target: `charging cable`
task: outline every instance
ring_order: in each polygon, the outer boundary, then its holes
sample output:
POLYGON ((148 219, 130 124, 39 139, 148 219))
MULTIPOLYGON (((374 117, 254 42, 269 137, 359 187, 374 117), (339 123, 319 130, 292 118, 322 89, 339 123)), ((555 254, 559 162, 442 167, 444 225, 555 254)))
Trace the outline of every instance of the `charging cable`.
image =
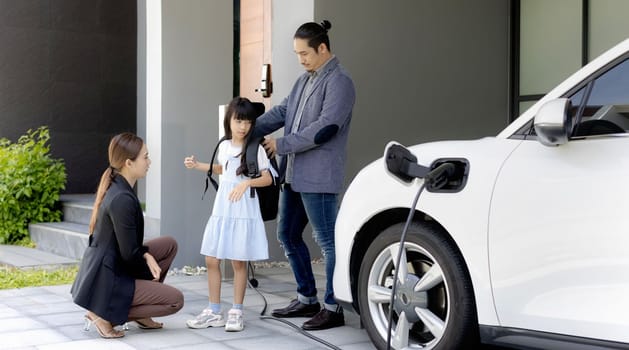
POLYGON ((252 288, 263 298, 264 304, 262 311, 260 313, 260 319, 267 320, 274 320, 285 324, 293 328, 303 335, 324 345, 332 349, 337 350, 342 350, 339 347, 313 335, 305 331, 300 327, 291 322, 277 317, 264 315, 268 306, 268 303, 264 295, 257 289, 258 285, 258 282, 255 278, 254 269, 253 265, 249 261, 249 268, 251 272, 251 277, 248 281, 248 285, 252 288))
MULTIPOLYGON (((443 163, 431 170, 416 163, 417 159, 407 150, 401 146, 397 145, 393 145, 387 152, 386 157, 386 164, 388 169, 394 168, 393 175, 406 182, 410 182, 415 178, 423 178, 424 180, 415 196, 402 232, 400 240, 400 248, 397 254, 388 315, 388 319, 386 349, 391 350, 392 325, 393 312, 397 287, 402 254, 405 250, 404 246, 408 229, 413 220, 415 210, 420 196, 425 188, 432 192, 440 189, 447 185, 451 178, 455 175, 456 167, 453 163, 449 162, 443 163)), ((296 329, 304 335, 329 347, 336 350, 340 350, 340 348, 321 339, 313 336, 291 322, 271 316, 264 316, 267 306, 267 302, 263 295, 257 289, 257 281, 253 277, 250 282, 255 281, 255 288, 252 283, 249 283, 263 298, 265 303, 260 319, 271 319, 282 322, 296 329)))
POLYGON ((337 350, 342 350, 341 348, 322 339, 314 336, 311 334, 305 331, 300 327, 290 322, 280 318, 278 318, 271 316, 265 316, 263 315, 259 317, 262 319, 269 319, 281 322, 290 326, 296 330, 303 335, 320 343, 332 349, 337 350))
MULTIPOLYGON (((396 259, 395 268, 388 315, 387 338, 387 350, 391 350, 392 324, 392 320, 395 298, 397 289, 398 279, 402 255, 405 250, 405 243, 408 230, 413 220, 415 209, 421 194, 426 187, 430 191, 434 191, 444 187, 455 173, 455 167, 453 163, 446 162, 431 170, 423 176, 424 180, 417 193, 410 208, 408 216, 401 234, 400 245, 396 259)), ((419 173, 411 173, 406 176, 421 177, 419 173)))
POLYGON ((390 303, 388 317, 387 342, 386 350, 390 350, 391 348, 392 317, 397 286, 398 273, 400 269, 401 257, 404 250, 404 246, 408 229, 411 223, 414 216, 416 206, 420 196, 423 191, 425 187, 425 181, 420 187, 413 201, 413 203, 409 211, 409 214, 402 232, 400 240, 400 247, 396 259, 395 269, 393 282, 390 303))

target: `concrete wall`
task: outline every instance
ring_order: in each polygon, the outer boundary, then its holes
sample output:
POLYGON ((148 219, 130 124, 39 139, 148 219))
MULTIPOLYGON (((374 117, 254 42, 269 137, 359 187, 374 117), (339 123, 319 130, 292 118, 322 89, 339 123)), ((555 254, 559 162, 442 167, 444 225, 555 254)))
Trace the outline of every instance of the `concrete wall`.
POLYGON ((271 97, 272 104, 279 104, 289 93, 296 79, 304 72, 303 68, 299 63, 293 48, 293 36, 297 28, 302 24, 314 20, 314 0, 272 0, 272 26, 271 30, 272 36, 272 52, 273 94, 271 97))
POLYGON ((209 161, 211 151, 218 138, 218 105, 228 103, 232 96, 233 63, 232 58, 233 24, 233 7, 231 1, 186 0, 182 1, 162 1, 162 66, 161 143, 159 151, 149 148, 151 153, 160 151, 161 167, 152 168, 150 173, 156 170, 161 178, 160 186, 157 190, 147 186, 147 191, 160 190, 161 203, 147 202, 147 215, 150 205, 161 205, 158 211, 152 211, 154 219, 160 219, 161 235, 173 235, 179 243, 179 252, 172 266, 179 267, 185 264, 203 267, 204 262, 199 250, 205 224, 210 214, 210 209, 215 193, 210 189, 202 202, 201 198, 206 174, 186 169, 183 165, 184 156, 193 154, 203 161, 209 161))
MULTIPOLYGON (((272 5, 272 23, 271 34, 273 87, 274 91, 271 97, 272 105, 279 104, 289 93, 295 81, 303 72, 303 67, 299 64, 293 48, 293 36, 297 28, 303 23, 313 21, 314 5, 314 0, 273 0, 272 5)), ((266 223, 267 236, 269 244, 269 260, 274 261, 286 260, 283 250, 279 244, 276 232, 277 228, 276 221, 266 223)), ((322 253, 312 237, 312 228, 308 225, 304 232, 304 239, 309 248, 312 259, 322 258, 322 253)), ((283 128, 274 133, 275 137, 283 135, 283 128)))
MULTIPOLYGON (((136 123, 136 133, 145 139, 146 135, 146 118, 147 98, 146 94, 147 84, 147 69, 146 65, 147 57, 147 16, 146 9, 147 7, 146 0, 137 0, 137 59, 136 80, 137 84, 136 123)), ((140 181, 136 184, 137 194, 141 201, 145 201, 146 197, 146 181, 140 181)))

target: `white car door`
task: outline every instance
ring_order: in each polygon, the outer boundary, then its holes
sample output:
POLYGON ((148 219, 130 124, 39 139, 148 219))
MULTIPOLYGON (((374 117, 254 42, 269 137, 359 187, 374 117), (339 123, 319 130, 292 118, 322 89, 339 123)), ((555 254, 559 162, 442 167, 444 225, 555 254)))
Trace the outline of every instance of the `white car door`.
POLYGON ((497 313, 502 326, 529 329, 588 337, 629 341, 629 251, 629 139, 628 135, 620 137, 604 137, 570 142, 559 147, 546 147, 535 141, 523 142, 507 161, 497 181, 491 206, 489 236, 490 268, 497 313))
MULTIPOLYGON (((558 147, 547 147, 533 139, 523 142, 506 161, 496 181, 489 216, 489 263, 497 315, 501 326, 625 342, 629 342, 629 201, 629 133, 615 132, 608 134, 574 139, 558 147)), ((571 97, 574 106, 580 106, 581 120, 607 119, 629 130, 629 60, 625 60, 606 72, 600 72, 571 97)))

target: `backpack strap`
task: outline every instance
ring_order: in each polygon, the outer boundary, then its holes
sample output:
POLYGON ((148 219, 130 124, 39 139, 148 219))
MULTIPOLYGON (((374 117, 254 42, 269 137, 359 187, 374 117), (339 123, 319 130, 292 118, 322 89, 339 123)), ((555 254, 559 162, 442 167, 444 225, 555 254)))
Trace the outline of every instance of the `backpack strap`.
MULTIPOLYGON (((247 176, 251 178, 256 178, 261 176, 259 169, 258 162, 258 158, 257 158, 259 146, 262 142, 264 140, 264 136, 258 136, 256 137, 251 137, 247 140, 247 144, 245 146, 245 158, 246 162, 247 176)), ((255 109, 256 118, 262 115, 265 111, 265 107, 264 103, 260 102, 251 102, 255 109)))
POLYGON ((258 150, 261 143, 264 137, 257 137, 250 139, 247 143, 245 152, 246 160, 247 175, 251 178, 256 178, 261 176, 258 163, 258 150))
MULTIPOLYGON (((246 157, 247 176, 251 178, 256 178, 261 176, 261 172, 259 168, 258 159, 258 151, 259 147, 263 141, 265 137, 261 136, 252 139, 247 143, 245 151, 246 157)), ((274 169, 278 169, 276 158, 272 157, 273 158, 269 158, 269 165, 274 169)), ((252 187, 250 190, 252 199, 255 196, 255 188, 252 187)), ((272 178, 274 183, 279 180, 271 173, 272 178)))
POLYGON ((202 200, 209 186, 208 180, 211 182, 215 190, 218 190, 218 182, 212 177, 213 171, 212 173, 214 161, 220 144, 224 141, 228 139, 224 135, 217 143, 213 151, 212 157, 210 163, 209 162, 209 167, 205 181, 205 188, 202 196, 202 200))
MULTIPOLYGON (((258 158, 257 158, 259 146, 262 141, 263 137, 256 137, 249 139, 245 147, 245 155, 247 176, 251 178, 256 178, 261 176, 258 163, 258 158)), ((250 197, 255 197, 255 188, 251 187, 250 190, 250 197)))

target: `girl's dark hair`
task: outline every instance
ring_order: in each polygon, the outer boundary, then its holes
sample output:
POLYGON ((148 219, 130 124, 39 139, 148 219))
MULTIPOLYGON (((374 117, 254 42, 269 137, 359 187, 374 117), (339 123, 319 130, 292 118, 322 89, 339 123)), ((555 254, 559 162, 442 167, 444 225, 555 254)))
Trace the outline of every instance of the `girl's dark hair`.
POLYGON ((247 120, 252 122, 252 126, 251 130, 253 130, 253 126, 255 125, 255 121, 258 115, 254 106, 249 99, 242 97, 234 97, 230 102, 227 107, 224 117, 223 125, 224 127, 224 134, 226 139, 232 139, 232 132, 230 126, 230 122, 233 115, 236 120, 247 120))
POLYGON ((300 26, 295 33, 294 38, 303 39, 308 40, 308 46, 314 48, 318 53, 318 48, 321 43, 324 43, 330 52, 330 43, 329 38, 327 32, 331 28, 331 24, 328 20, 324 20, 319 23, 311 22, 305 23, 300 26))
POLYGON ((246 120, 251 122, 251 127, 248 134, 245 137, 242 153, 240 154, 241 158, 241 163, 236 172, 237 176, 246 172, 246 155, 244 151, 255 126, 255 121, 260 113, 249 99, 242 97, 235 97, 228 105, 225 114, 223 123, 225 138, 228 139, 232 139, 232 132, 230 126, 230 122, 232 117, 238 120, 246 120))
POLYGON ((109 188, 113 179, 119 172, 127 159, 134 160, 138 157, 144 144, 144 140, 132 133, 127 132, 116 135, 112 138, 110 142, 108 151, 109 165, 102 175, 97 191, 89 226, 89 232, 91 235, 94 231, 99 208, 106 192, 109 188))

